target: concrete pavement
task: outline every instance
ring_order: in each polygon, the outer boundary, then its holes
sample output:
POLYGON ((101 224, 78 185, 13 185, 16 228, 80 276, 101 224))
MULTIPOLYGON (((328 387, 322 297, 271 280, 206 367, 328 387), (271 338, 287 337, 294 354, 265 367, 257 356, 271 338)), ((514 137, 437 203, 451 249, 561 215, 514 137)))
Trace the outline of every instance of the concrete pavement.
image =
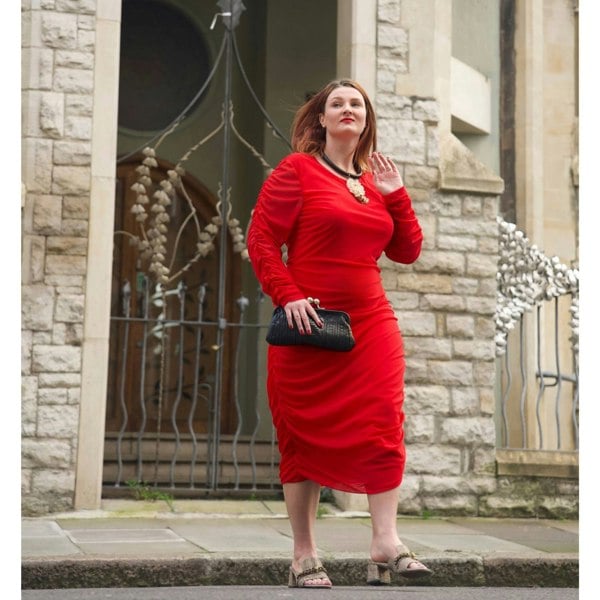
MULTIPOLYGON (((170 507, 163 501, 104 500, 101 510, 72 512, 22 520, 21 535, 22 568, 21 585, 23 589, 50 589, 92 587, 141 587, 219 585, 285 585, 292 551, 292 536, 283 501, 254 500, 175 500, 170 507)), ((579 567, 579 521, 523 519, 464 518, 460 517, 430 518, 398 517, 398 531, 405 544, 434 571, 433 577, 414 582, 395 577, 394 585, 542 587, 578 587, 579 567)), ((370 519, 367 513, 340 511, 332 505, 321 504, 316 528, 319 553, 335 585, 346 586, 364 585, 370 536, 370 519)))

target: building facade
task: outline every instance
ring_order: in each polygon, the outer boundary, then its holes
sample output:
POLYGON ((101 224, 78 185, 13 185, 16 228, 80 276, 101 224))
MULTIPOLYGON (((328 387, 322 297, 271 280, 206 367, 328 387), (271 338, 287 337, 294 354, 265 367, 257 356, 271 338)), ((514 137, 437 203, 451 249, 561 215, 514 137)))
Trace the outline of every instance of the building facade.
MULTIPOLYGON (((577 442, 574 434, 549 453, 502 449, 496 317, 500 234, 498 216, 514 224, 545 252, 571 267, 578 262, 577 82, 578 6, 571 0, 384 0, 200 2, 182 0, 22 0, 22 74, 22 506, 25 514, 100 507, 103 496, 126 492, 126 480, 149 480, 180 495, 237 492, 276 492, 274 461, 252 462, 247 486, 242 456, 260 447, 276 456, 265 398, 263 329, 272 306, 256 296, 256 285, 244 253, 244 233, 262 179, 289 150, 284 142, 294 110, 308 94, 335 77, 351 77, 364 85, 377 107, 379 149, 397 160, 425 234, 423 253, 414 266, 399 265, 381 258, 382 277, 405 339, 407 471, 400 493, 403 514, 457 514, 495 516, 576 516, 578 509, 577 442), (171 328, 171 302, 179 302, 178 338, 171 328), (161 187, 170 198, 145 193, 161 187), (202 295, 187 308, 192 292, 202 295)), ((338 494, 335 500, 343 507, 362 507, 365 498, 338 494)))

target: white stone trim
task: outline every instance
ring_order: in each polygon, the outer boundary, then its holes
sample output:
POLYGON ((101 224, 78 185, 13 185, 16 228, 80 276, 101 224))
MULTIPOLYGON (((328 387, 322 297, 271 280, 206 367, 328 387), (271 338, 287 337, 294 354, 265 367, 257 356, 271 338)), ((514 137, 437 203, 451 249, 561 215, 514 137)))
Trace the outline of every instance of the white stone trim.
POLYGON ((439 103, 440 115, 438 126, 440 135, 451 130, 450 100, 450 75, 452 35, 452 2, 447 0, 402 0, 400 26, 408 31, 409 48, 408 53, 409 59, 408 72, 396 74, 396 94, 403 96, 415 96, 423 98, 433 98, 439 103))
POLYGON ((104 431, 108 369, 111 279, 114 219, 114 204, 116 164, 120 31, 120 0, 98 0, 97 7, 95 64, 94 73, 92 151, 88 254, 82 354, 82 380, 74 505, 75 509, 96 509, 100 507, 104 448, 104 431))
POLYGON ((453 57, 451 57, 451 112, 453 125, 451 129, 455 132, 481 134, 489 134, 491 130, 491 82, 489 78, 470 66, 453 57))
POLYGON ((376 54, 377 48, 377 0, 338 0, 337 41, 337 71, 338 77, 348 77, 360 83, 370 97, 371 101, 375 103, 376 90, 377 60, 376 54))
POLYGON ((516 56, 516 70, 517 71, 515 129, 517 133, 515 153, 516 197, 524 200, 517 202, 516 225, 539 244, 544 245, 544 214, 545 192, 544 161, 544 24, 543 17, 544 9, 543 0, 532 0, 524 3, 517 3, 516 56))

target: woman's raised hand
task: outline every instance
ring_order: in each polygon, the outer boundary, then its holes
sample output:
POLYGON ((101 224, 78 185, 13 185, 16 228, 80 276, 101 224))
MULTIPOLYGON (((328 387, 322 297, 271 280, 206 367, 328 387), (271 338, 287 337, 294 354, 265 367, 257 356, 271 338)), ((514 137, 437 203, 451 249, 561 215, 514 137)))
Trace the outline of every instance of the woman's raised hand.
POLYGON ((373 152, 368 158, 369 165, 372 171, 374 179, 374 183, 382 195, 388 194, 404 186, 402 178, 394 162, 389 158, 378 152, 373 152))

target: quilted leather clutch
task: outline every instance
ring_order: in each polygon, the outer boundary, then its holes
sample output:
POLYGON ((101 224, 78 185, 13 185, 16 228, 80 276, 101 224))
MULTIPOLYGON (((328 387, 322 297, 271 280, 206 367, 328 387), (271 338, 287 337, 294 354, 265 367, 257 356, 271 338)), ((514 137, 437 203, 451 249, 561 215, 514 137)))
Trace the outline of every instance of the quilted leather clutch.
POLYGON ((283 307, 277 307, 274 311, 267 333, 266 340, 269 344, 282 346, 291 345, 310 345, 336 351, 349 351, 354 347, 355 343, 350 324, 350 317, 346 312, 319 308, 314 308, 325 325, 319 327, 309 315, 311 334, 300 335, 296 327, 290 330, 283 307))

